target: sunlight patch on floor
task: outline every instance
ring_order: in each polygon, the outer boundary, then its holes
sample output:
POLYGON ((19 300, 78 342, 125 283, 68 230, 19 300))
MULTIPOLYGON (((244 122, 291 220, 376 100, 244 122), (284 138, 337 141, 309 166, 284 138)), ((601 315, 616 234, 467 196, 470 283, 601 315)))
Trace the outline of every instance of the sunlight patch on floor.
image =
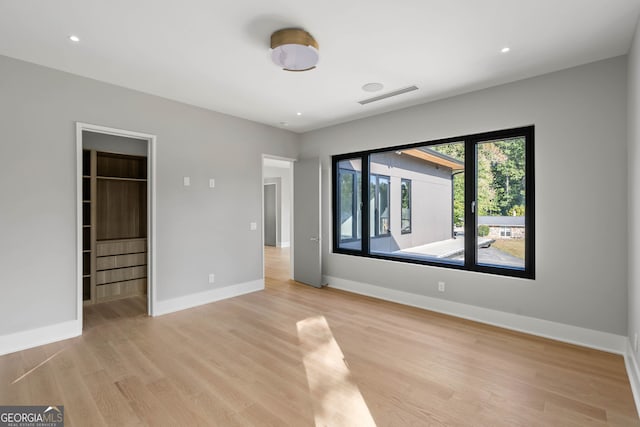
POLYGON ((329 326, 324 316, 316 316, 297 322, 297 330, 311 397, 313 404, 315 423, 316 427, 325 426, 376 426, 375 422, 357 385, 353 380, 343 354, 331 331, 329 326))

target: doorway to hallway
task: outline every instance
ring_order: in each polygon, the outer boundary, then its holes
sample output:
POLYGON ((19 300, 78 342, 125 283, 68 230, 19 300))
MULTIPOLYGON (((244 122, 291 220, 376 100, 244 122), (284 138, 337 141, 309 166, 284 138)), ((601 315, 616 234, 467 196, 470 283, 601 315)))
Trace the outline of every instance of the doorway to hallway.
POLYGON ((265 157, 263 161, 263 228, 265 279, 265 287, 273 286, 277 283, 287 282, 292 277, 291 266, 292 205, 293 189, 293 164, 291 160, 277 158, 265 157))

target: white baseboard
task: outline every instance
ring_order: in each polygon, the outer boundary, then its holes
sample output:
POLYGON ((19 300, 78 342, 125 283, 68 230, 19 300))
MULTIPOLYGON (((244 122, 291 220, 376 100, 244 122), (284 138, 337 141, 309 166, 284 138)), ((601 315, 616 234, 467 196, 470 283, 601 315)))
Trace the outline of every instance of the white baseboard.
POLYGON ((278 242, 277 245, 277 247, 286 248, 290 247, 290 242, 278 242))
POLYGON ((638 363, 631 343, 629 339, 626 339, 626 345, 625 364, 631 387, 632 392, 637 410, 640 417, 640 371, 638 363))
POLYGON ((329 276, 325 276, 325 282, 330 287, 394 302, 450 315, 462 318, 547 338, 622 355, 627 354, 626 343, 627 339, 623 336, 550 321, 446 300, 381 287, 364 283, 329 276))
POLYGON ((257 291, 264 289, 264 279, 218 288, 167 300, 155 301, 153 316, 157 316, 210 303, 257 291))
POLYGON ((0 336, 0 355, 7 354, 50 343, 75 337, 82 334, 82 325, 80 320, 72 320, 52 325, 4 335, 0 336))

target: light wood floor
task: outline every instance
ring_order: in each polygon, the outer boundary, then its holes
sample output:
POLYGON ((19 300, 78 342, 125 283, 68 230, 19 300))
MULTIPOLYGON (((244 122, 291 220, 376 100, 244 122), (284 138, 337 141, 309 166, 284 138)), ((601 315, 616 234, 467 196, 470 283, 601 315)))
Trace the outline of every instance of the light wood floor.
POLYGON ((247 426, 251 425, 298 426, 342 425, 415 426, 640 426, 622 357, 334 290, 313 288, 288 281, 288 265, 281 249, 267 248, 267 290, 155 318, 144 317, 143 298, 94 305, 85 308, 85 333, 80 337, 0 357, 0 404, 64 404, 67 426, 192 425, 247 426))

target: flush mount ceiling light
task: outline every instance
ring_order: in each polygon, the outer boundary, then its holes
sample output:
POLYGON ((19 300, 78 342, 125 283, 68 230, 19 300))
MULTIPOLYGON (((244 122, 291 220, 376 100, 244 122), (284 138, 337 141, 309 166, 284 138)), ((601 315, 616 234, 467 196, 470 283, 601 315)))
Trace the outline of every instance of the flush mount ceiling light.
POLYGON ((274 63, 286 71, 305 71, 313 69, 318 62, 319 58, 318 44, 312 36, 306 31, 299 29, 290 28, 276 31, 271 36, 271 57, 274 63))
POLYGON ((77 43, 80 41, 79 37, 75 35, 71 35, 68 37, 70 41, 77 43))

